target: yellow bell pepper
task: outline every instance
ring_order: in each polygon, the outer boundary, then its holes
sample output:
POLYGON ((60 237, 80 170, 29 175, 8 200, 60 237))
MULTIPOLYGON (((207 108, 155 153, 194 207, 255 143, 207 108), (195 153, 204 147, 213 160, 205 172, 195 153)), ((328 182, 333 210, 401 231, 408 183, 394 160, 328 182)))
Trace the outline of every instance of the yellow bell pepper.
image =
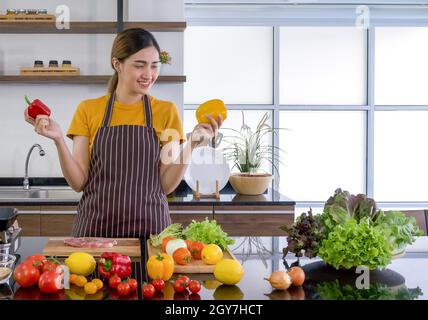
POLYGON ((227 110, 223 101, 218 99, 215 99, 207 101, 200 105, 196 111, 196 117, 198 121, 198 123, 211 123, 209 119, 205 116, 207 115, 211 115, 214 119, 214 120, 218 121, 218 116, 221 115, 223 120, 224 121, 227 117, 227 110))
POLYGON ((147 262, 147 270, 148 276, 152 279, 161 279, 165 281, 169 280, 172 276, 174 271, 174 262, 173 258, 169 255, 165 253, 160 253, 150 257, 147 262))

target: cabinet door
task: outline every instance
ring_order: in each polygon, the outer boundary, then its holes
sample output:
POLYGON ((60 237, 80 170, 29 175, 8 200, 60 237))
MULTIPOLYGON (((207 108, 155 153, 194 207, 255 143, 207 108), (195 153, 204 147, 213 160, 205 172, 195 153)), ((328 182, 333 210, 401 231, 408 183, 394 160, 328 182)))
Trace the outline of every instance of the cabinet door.
POLYGON ((77 207, 73 206, 41 206, 41 236, 61 236, 66 237, 71 236, 75 218, 77 213, 77 207))
POLYGON ((188 225, 193 220, 198 221, 202 221, 206 219, 213 220, 213 206, 171 206, 169 207, 172 223, 181 223, 184 227, 188 225))
POLYGON ((271 206, 214 206, 214 219, 221 225, 223 230, 228 233, 229 236, 283 236, 286 234, 279 228, 284 225, 290 227, 294 221, 294 206, 283 206, 279 205, 271 206))

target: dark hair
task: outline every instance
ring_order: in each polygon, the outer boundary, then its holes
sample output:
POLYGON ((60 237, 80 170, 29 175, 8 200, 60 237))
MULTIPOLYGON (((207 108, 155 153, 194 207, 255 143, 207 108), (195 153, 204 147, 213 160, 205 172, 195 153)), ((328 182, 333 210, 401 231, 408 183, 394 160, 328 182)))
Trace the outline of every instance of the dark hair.
MULTIPOLYGON (((160 55, 160 48, 158 43, 152 34, 148 31, 144 29, 140 28, 130 28, 118 33, 113 43, 111 53, 111 58, 116 57, 121 63, 125 60, 130 56, 136 53, 142 49, 150 47, 155 47, 160 55)), ((108 88, 108 92, 111 93, 116 89, 118 82, 118 74, 114 67, 112 62, 112 68, 114 69, 114 73, 109 82, 108 88)))

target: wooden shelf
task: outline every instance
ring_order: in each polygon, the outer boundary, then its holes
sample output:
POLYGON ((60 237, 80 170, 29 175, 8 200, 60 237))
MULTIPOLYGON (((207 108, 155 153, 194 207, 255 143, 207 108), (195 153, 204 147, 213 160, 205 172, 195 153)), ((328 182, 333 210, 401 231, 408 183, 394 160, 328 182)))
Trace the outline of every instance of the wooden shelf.
MULTIPOLYGON (((33 84, 54 83, 77 84, 107 84, 111 76, 105 75, 91 75, 69 76, 30 76, 0 75, 0 83, 29 83, 33 84)), ((186 76, 180 75, 160 75, 156 82, 169 83, 177 83, 186 82, 186 76)))
MULTIPOLYGON (((24 34, 28 33, 33 34, 107 34, 117 34, 117 22, 70 22, 70 29, 57 29, 54 22, 27 22, 23 23, 15 22, 0 22, 0 33, 24 34)), ((178 32, 183 31, 186 27, 186 22, 124 22, 124 29, 136 27, 144 28, 149 31, 157 32, 178 32)))

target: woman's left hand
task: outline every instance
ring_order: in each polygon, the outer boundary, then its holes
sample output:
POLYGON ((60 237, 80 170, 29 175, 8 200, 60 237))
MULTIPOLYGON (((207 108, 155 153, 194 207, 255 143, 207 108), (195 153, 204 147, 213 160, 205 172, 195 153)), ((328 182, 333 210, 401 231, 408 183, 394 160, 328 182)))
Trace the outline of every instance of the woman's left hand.
POLYGON ((197 146, 209 142, 217 137, 219 129, 223 123, 223 120, 220 114, 217 121, 211 116, 207 115, 206 117, 210 120, 210 123, 201 123, 196 125, 190 136, 191 141, 193 146, 197 146))

